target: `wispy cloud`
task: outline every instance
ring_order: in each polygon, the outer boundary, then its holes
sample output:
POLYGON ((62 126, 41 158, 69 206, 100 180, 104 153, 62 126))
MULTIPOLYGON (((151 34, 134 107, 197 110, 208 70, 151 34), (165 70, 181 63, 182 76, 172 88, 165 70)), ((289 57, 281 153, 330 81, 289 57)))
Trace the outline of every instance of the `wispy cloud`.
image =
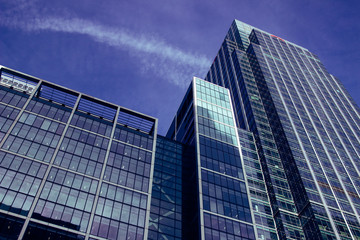
POLYGON ((148 35, 140 34, 123 29, 106 26, 89 20, 76 18, 65 18, 49 16, 35 15, 20 19, 4 19, 1 24, 9 27, 13 27, 21 29, 25 31, 36 31, 41 30, 85 35, 97 42, 121 49, 129 51, 131 56, 137 56, 141 62, 142 72, 152 71, 160 77, 168 79, 173 83, 180 86, 185 86, 190 80, 192 74, 204 74, 206 69, 210 66, 210 60, 205 56, 191 52, 187 52, 175 47, 161 39, 148 35))

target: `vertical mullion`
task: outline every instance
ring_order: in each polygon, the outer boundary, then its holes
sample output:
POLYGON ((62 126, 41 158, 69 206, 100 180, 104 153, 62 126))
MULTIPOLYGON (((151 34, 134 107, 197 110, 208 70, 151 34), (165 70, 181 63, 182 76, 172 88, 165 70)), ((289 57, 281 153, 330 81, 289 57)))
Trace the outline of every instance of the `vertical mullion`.
POLYGON ((38 190, 33 202, 26 219, 24 224, 19 235, 18 240, 22 239, 24 235, 29 222, 32 214, 33 214, 36 205, 38 201, 43 188, 46 182, 46 180, 49 174, 55 158, 58 152, 63 140, 71 121, 74 114, 81 98, 81 94, 79 94, 79 95, 74 106, 67 122, 64 129, 57 146, 56 147, 52 157, 50 161, 44 176, 38 190))

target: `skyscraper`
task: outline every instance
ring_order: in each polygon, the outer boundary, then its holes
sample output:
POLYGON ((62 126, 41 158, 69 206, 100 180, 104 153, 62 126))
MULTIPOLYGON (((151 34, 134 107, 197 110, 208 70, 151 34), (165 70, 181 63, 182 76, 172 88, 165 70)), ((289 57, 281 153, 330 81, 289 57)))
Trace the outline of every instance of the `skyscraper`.
POLYGON ((191 208, 183 225, 185 229, 193 229, 184 235, 184 239, 254 239, 258 238, 269 239, 277 239, 274 222, 271 213, 269 198, 266 193, 265 186, 252 133, 248 131, 238 129, 236 125, 229 90, 225 88, 198 78, 194 78, 184 98, 168 132, 166 136, 188 145, 193 146, 195 150, 194 159, 187 169, 192 178, 184 179, 183 182, 190 181, 194 184, 183 191, 183 194, 193 195, 192 202, 187 203, 191 208))
POLYGON ((281 239, 288 238, 327 239, 360 239, 360 195, 360 111, 339 80, 328 72, 316 55, 304 48, 244 23, 235 19, 207 75, 206 80, 229 89, 234 106, 237 126, 253 132, 270 202, 278 234, 281 239))

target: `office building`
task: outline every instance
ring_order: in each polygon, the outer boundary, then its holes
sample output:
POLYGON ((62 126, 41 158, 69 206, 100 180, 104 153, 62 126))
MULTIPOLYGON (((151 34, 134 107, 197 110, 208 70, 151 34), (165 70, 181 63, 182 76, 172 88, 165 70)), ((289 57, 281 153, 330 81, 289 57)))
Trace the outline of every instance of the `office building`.
POLYGON ((1 126, 0 147, 0 239, 147 239, 155 152, 157 120, 153 118, 45 81, 2 67, 1 72, 0 99, 0 122, 1 126))
POLYGON ((234 106, 237 127, 251 131, 254 135, 256 145, 277 231, 279 238, 334 239, 360 239, 360 200, 359 196, 360 186, 360 111, 339 80, 328 72, 316 55, 304 48, 244 23, 235 19, 207 75, 206 80, 229 89, 234 106))
POLYGON ((248 131, 238 129, 236 125, 229 90, 198 78, 194 78, 184 98, 168 132, 167 137, 178 141, 189 146, 193 146, 196 150, 195 158, 187 170, 192 177, 192 189, 185 190, 195 193, 192 202, 187 205, 193 209, 184 222, 186 229, 192 229, 183 239, 255 239, 259 237, 265 239, 277 239, 277 236, 268 198, 252 133, 248 131))
POLYGON ((157 119, 52 83, 0 66, 0 239, 152 239, 271 240, 286 239, 360 239, 360 110, 339 80, 328 72, 316 55, 306 49, 281 38, 236 20, 232 24, 204 80, 194 77, 165 137, 157 135, 157 119))

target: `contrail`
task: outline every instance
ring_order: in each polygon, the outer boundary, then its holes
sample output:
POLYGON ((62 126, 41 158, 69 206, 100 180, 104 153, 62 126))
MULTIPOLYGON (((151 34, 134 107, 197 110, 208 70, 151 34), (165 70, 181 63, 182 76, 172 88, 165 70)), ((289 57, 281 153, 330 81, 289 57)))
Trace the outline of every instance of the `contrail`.
POLYGON ((75 33, 87 35, 97 41, 114 47, 125 48, 131 48, 132 50, 150 54, 154 54, 164 59, 191 66, 195 66, 201 68, 208 68, 211 63, 209 59, 203 56, 193 54, 185 52, 168 44, 161 40, 150 37, 133 35, 123 30, 108 27, 85 20, 75 18, 69 19, 54 18, 51 17, 43 19, 35 19, 33 23, 24 25, 25 30, 49 30, 58 32, 75 33))
POLYGON ((107 26, 84 19, 76 18, 69 18, 37 15, 31 14, 23 18, 12 19, 12 17, 8 15, 1 20, 0 24, 8 27, 17 28, 26 31, 37 31, 41 30, 85 35, 97 42, 128 51, 133 55, 139 58, 142 64, 142 71, 152 71, 162 78, 166 78, 175 84, 184 87, 190 80, 194 73, 200 74, 204 74, 212 62, 206 57, 199 54, 184 51, 167 43, 161 39, 146 35, 133 33, 125 29, 121 29, 107 26))

